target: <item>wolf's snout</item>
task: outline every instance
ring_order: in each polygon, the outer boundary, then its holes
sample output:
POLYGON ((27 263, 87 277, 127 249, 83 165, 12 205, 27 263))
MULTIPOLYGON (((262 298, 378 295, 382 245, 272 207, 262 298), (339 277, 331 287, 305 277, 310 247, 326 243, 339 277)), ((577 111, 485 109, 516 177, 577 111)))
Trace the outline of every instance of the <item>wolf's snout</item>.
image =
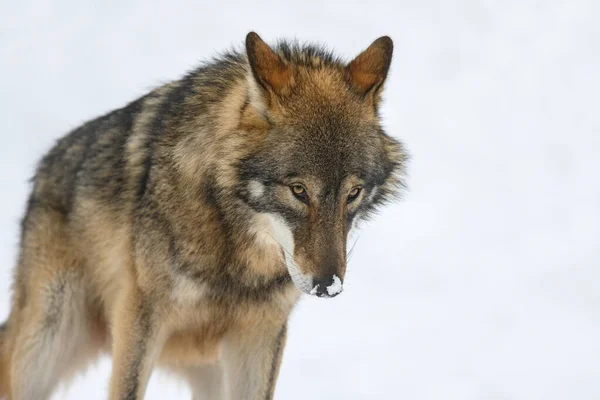
POLYGON ((337 296, 338 294, 342 292, 343 288, 341 279, 337 275, 333 275, 325 278, 313 278, 313 287, 309 293, 318 297, 326 297, 328 298, 337 296))

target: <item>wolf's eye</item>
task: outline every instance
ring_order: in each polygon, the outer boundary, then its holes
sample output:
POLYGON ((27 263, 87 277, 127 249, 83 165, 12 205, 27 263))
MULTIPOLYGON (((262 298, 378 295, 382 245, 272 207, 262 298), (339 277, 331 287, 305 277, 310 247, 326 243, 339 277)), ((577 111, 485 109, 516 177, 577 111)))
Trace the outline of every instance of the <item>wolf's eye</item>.
POLYGON ((355 187, 348 193, 347 203, 351 203, 357 199, 360 194, 362 190, 362 188, 360 187, 355 187))
POLYGON ((294 196, 305 203, 308 204, 308 195, 306 190, 303 185, 297 184, 291 184, 290 188, 294 196))

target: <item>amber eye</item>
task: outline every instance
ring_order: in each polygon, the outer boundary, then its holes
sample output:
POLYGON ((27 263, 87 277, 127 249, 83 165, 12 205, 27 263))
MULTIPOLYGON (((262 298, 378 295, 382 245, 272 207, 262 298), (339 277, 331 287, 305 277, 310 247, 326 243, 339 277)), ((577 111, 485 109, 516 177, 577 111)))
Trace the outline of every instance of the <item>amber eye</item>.
POLYGON ((360 187, 355 187, 349 192, 347 200, 347 203, 351 203, 357 199, 361 192, 362 188, 360 187))
POLYGON ((305 203, 308 203, 308 195, 306 190, 303 185, 297 184, 291 184, 290 188, 294 196, 305 203))

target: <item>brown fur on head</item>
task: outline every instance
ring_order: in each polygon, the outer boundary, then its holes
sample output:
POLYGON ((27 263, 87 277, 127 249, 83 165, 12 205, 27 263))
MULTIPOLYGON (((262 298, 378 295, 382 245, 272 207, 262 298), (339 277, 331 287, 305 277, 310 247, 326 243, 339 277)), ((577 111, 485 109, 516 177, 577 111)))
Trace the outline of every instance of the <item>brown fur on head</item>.
POLYGON ((345 273, 347 235, 355 222, 369 215, 371 211, 397 191, 405 155, 400 144, 383 132, 378 115, 378 108, 382 88, 390 66, 393 45, 390 37, 381 37, 349 63, 345 63, 316 47, 293 45, 283 42, 273 50, 254 32, 247 35, 246 46, 251 71, 259 90, 250 93, 250 104, 260 111, 269 124, 268 131, 257 150, 240 162, 240 170, 244 179, 251 188, 245 192, 245 200, 258 212, 270 216, 274 234, 288 254, 288 267, 297 286, 304 291, 327 297, 338 294, 345 273))

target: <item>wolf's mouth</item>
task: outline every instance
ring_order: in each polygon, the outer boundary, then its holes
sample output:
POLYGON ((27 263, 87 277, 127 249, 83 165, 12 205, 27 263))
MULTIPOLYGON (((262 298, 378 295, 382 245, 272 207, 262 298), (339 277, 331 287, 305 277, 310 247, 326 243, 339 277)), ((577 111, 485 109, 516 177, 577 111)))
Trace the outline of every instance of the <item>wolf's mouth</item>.
POLYGON ((341 279, 336 275, 324 279, 320 279, 301 273, 300 270, 293 259, 285 254, 284 251, 283 255, 288 272, 295 286, 304 293, 323 298, 331 298, 336 296, 343 291, 343 284, 341 279))

